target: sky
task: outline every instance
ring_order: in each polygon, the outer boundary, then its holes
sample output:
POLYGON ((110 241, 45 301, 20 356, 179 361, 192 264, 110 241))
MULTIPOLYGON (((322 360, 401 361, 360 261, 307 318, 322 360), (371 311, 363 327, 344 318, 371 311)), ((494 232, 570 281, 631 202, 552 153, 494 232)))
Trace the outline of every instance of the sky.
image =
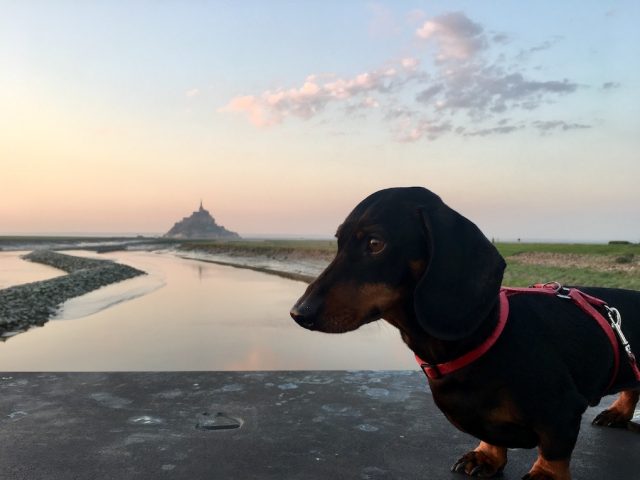
POLYGON ((601 241, 620 239, 640 242, 640 3, 636 1, 537 1, 464 1, 315 2, 275 1, 5 1, 0 2, 0 234, 109 233, 162 233, 197 208, 201 199, 218 223, 245 236, 329 237, 358 201, 380 188, 421 185, 439 194, 445 202, 478 224, 489 238, 601 241))

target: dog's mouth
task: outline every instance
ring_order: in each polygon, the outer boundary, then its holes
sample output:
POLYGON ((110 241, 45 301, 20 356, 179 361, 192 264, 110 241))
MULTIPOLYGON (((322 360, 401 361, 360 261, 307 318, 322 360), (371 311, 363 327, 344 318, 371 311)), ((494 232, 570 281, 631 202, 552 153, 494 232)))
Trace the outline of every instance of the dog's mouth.
POLYGON ((353 331, 364 325, 381 319, 382 311, 377 307, 373 307, 368 313, 361 317, 354 312, 346 312, 344 311, 334 315, 327 315, 324 319, 317 322, 304 325, 299 322, 298 323, 305 328, 326 333, 344 333, 353 331))
POLYGON ((372 302, 364 308, 353 308, 364 302, 350 296, 338 297, 338 301, 323 296, 315 295, 311 292, 302 296, 291 309, 290 315, 299 326, 311 331, 318 331, 326 333, 342 333, 356 330, 361 326, 381 319, 384 312, 377 302, 372 302))
POLYGON ((365 317, 365 318, 362 324, 372 323, 370 322, 376 321, 382 318, 382 312, 380 308, 376 307, 375 307, 370 310, 370 312, 365 317))
POLYGON ((296 320, 296 323, 300 326, 308 330, 312 331, 317 330, 317 326, 315 322, 311 320, 296 320))

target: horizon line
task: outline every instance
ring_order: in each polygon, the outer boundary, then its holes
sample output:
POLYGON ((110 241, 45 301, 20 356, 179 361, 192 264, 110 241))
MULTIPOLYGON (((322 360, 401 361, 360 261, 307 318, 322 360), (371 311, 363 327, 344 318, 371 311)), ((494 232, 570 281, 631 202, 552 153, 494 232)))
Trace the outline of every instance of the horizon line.
MULTIPOLYGON (((10 233, 0 232, 0 238, 24 237, 61 238, 106 238, 134 238, 138 237, 151 238, 163 238, 164 233, 150 232, 75 232, 14 232, 10 233)), ((508 237, 502 238, 493 236, 489 239, 496 243, 549 243, 572 244, 605 244, 622 241, 633 244, 640 243, 639 241, 617 238, 612 238, 608 240, 579 238, 560 238, 538 237, 525 238, 521 237, 508 237)), ((324 234, 301 234, 253 233, 241 234, 241 240, 335 240, 335 236, 324 234)), ((178 241, 203 240, 208 239, 190 239, 172 239, 178 241)), ((227 239, 221 239, 227 241, 235 241, 227 239)))

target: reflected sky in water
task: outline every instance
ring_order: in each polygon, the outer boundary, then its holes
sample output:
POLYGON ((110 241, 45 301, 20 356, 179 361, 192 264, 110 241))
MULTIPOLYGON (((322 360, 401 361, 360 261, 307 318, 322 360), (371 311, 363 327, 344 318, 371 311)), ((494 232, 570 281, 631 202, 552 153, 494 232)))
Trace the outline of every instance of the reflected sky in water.
POLYGON ((28 251, 13 251, 9 252, 0 252, 0 290, 12 286, 37 281, 43 280, 67 274, 66 272, 41 264, 25 261, 20 257, 30 252, 28 251))
MULTIPOLYGON (((290 307, 306 288, 306 284, 256 272, 146 252, 116 252, 98 257, 114 259, 151 273, 143 280, 133 279, 92 292, 74 306, 75 314, 65 316, 64 309, 60 319, 11 338, 0 345, 0 371, 213 370, 296 370, 321 369, 416 369, 413 355, 402 342, 397 330, 383 321, 368 325, 355 332, 335 335, 307 331, 296 325, 288 314, 290 307), (116 305, 77 319, 77 308, 99 303, 105 298, 116 305), (118 299, 132 290, 142 290, 144 295, 118 303, 118 299)), ((0 266, 4 264, 6 253, 1 253, 0 266)))

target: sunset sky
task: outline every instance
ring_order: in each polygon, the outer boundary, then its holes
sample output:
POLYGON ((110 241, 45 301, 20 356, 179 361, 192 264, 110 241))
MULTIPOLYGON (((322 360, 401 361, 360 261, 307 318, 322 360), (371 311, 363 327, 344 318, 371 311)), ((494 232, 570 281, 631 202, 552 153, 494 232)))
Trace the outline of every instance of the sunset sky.
POLYGON ((439 194, 446 202, 476 222, 488 236, 501 239, 640 240, 640 2, 572 1, 390 1, 386 2, 78 1, 7 0, 0 3, 0 234, 35 233, 162 233, 203 202, 220 224, 243 235, 296 236, 332 236, 337 226, 362 197, 384 187, 422 185, 439 194))

